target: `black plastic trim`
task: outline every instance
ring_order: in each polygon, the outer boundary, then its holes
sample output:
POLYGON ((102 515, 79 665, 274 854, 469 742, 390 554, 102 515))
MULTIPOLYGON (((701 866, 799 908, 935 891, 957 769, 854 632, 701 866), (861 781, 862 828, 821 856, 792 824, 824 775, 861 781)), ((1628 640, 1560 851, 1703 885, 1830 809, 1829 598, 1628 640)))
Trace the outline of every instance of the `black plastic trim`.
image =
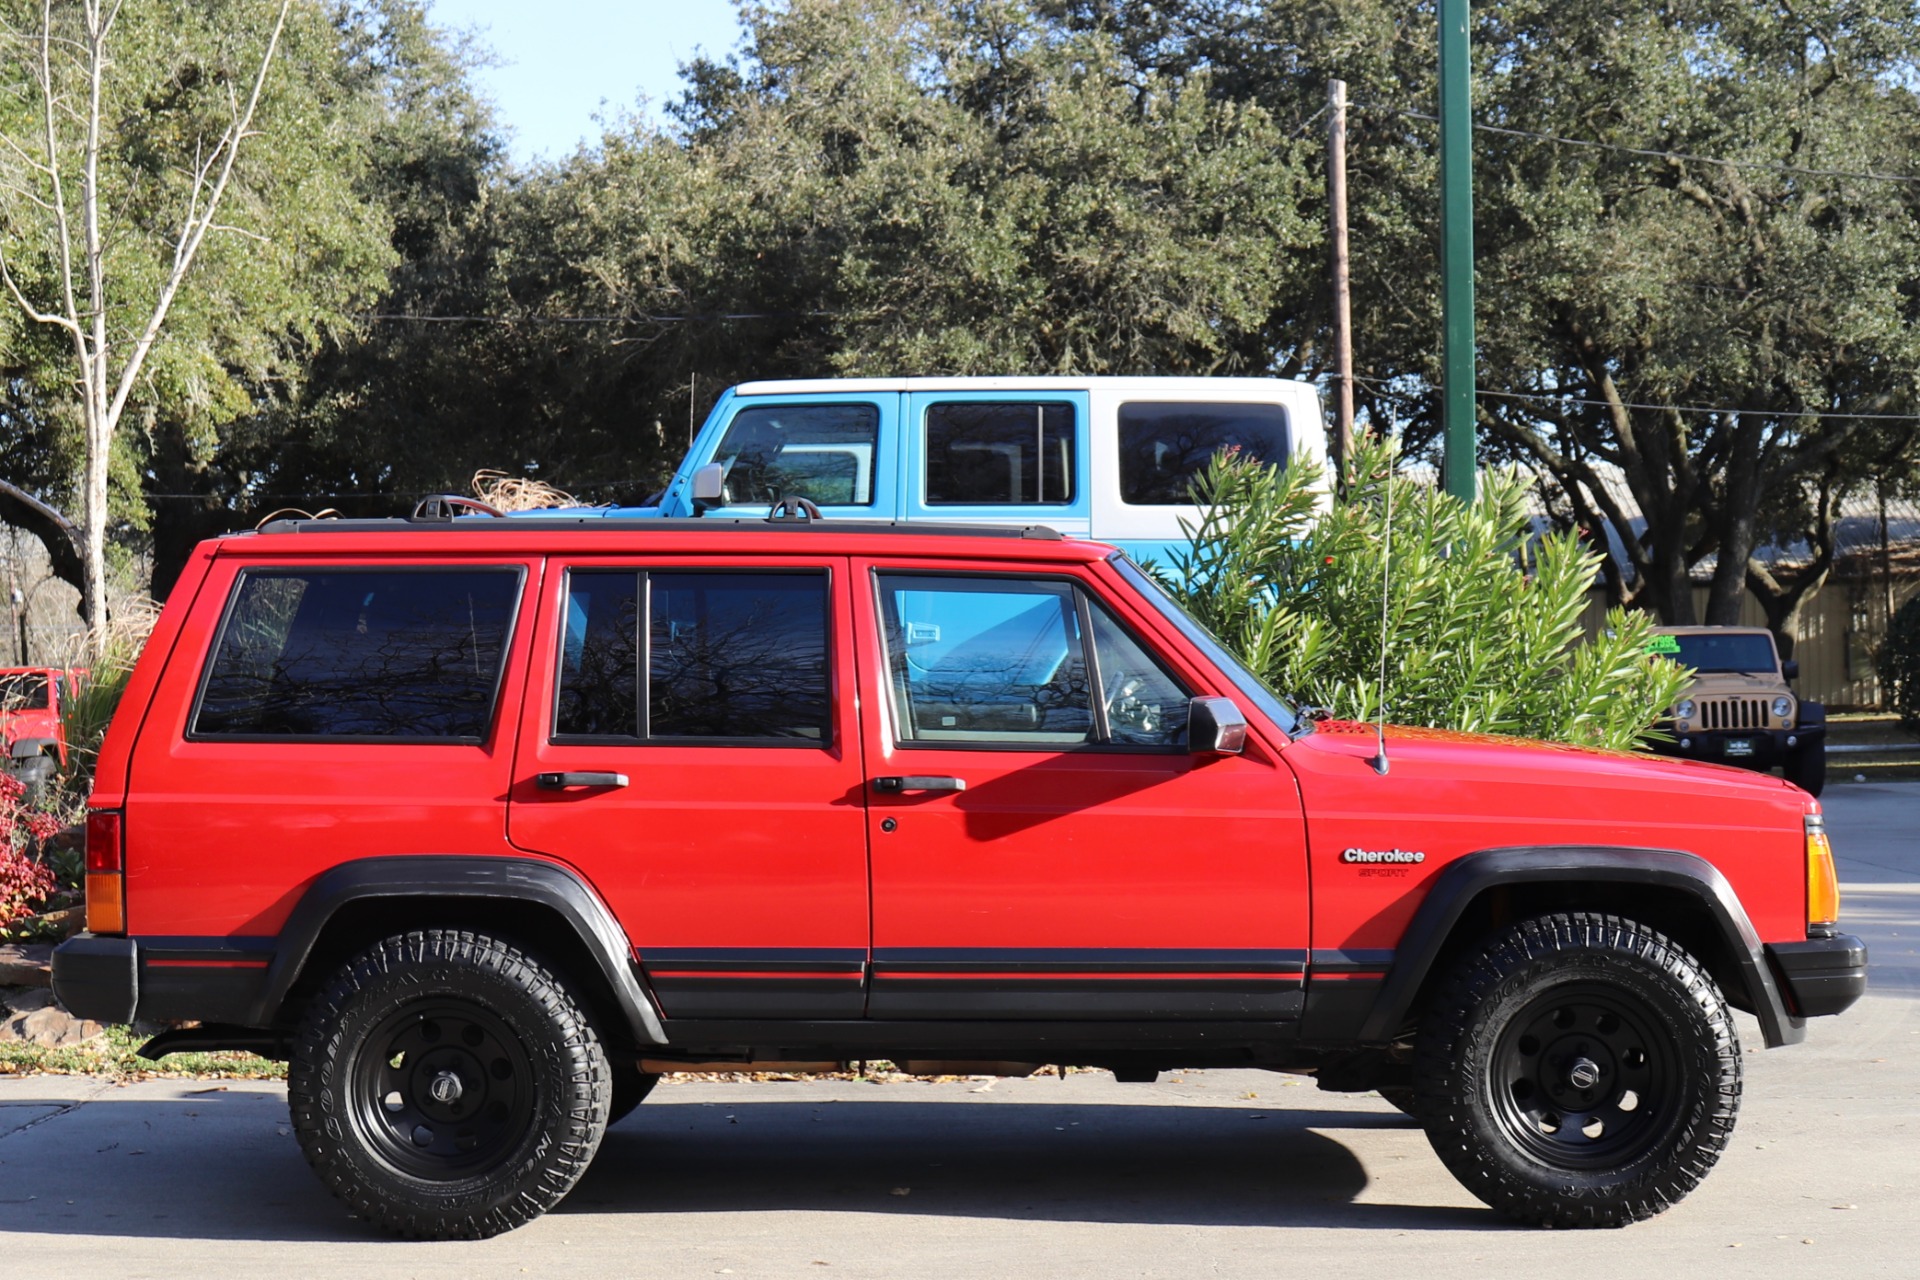
POLYGON ((379 898, 484 898, 536 903, 555 909, 567 920, 598 963, 632 1035, 641 1044, 667 1044, 662 1026, 633 963, 628 937, 604 902, 572 873, 556 864, 521 858, 453 855, 412 855, 356 860, 340 864, 317 877, 290 914, 261 998, 244 1021, 253 1026, 270 1026, 319 938, 335 913, 351 902, 379 898))
POLYGON ((1760 1023, 1766 1047, 1798 1043, 1806 1036, 1804 1019, 1789 1012, 1766 958, 1763 946, 1731 885, 1714 865, 1694 855, 1677 851, 1589 846, 1496 848, 1469 854, 1448 865, 1437 878, 1402 937, 1394 963, 1357 1038, 1368 1043, 1385 1043, 1397 1033, 1413 1011, 1412 1005, 1466 906, 1480 894, 1497 886, 1546 882, 1603 882, 1674 889, 1687 893, 1709 912, 1734 960, 1746 997, 1760 1023))
POLYGON ((1228 1019, 1200 1020, 1085 1020, 1071 1023, 1005 1020, 830 1020, 808 1021, 668 1019, 673 1056, 695 1061, 710 1057, 787 1056, 837 1061, 852 1057, 926 1058, 979 1056, 1018 1061, 1085 1062, 1106 1054, 1158 1057, 1165 1054, 1183 1065, 1282 1050, 1297 1041, 1297 1025, 1291 1021, 1228 1019))
POLYGON ((1829 1016, 1848 1009, 1865 993, 1868 983, 1868 948, 1862 940, 1852 935, 1838 934, 1799 942, 1768 944, 1766 949, 1777 970, 1794 1009, 1804 1017, 1829 1016))
POLYGON ((171 1029, 154 1036, 136 1051, 138 1056, 156 1062, 173 1052, 247 1051, 272 1060, 284 1060, 290 1055, 291 1037, 284 1032, 212 1023, 203 1026, 171 1029))
POLYGON ((139 998, 139 948, 132 938, 81 934, 67 940, 54 950, 52 961, 52 990, 59 1004, 74 1016, 104 1023, 125 1023, 133 1021, 139 998))

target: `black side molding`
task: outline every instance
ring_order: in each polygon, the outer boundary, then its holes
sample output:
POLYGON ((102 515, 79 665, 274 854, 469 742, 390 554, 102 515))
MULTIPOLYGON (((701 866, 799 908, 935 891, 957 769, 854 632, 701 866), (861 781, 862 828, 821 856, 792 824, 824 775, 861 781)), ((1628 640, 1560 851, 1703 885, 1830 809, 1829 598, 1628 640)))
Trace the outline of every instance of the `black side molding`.
POLYGON ((529 859, 481 856, 444 855, 371 858, 342 863, 317 877, 292 912, 284 928, 260 1000, 246 1021, 261 1028, 270 1025, 329 920, 351 902, 376 898, 480 898, 536 903, 553 909, 565 919, 597 962, 637 1043, 662 1045, 668 1042, 652 1004, 636 972, 628 937, 603 901, 573 874, 558 865, 529 859))
POLYGON ((1392 967, 1357 1038, 1366 1043, 1385 1043, 1406 1021, 1421 987, 1463 911, 1480 893, 1499 886, 1561 881, 1606 882, 1680 890, 1706 909, 1735 963, 1743 994, 1755 1012, 1768 1048, 1801 1042, 1805 1035, 1804 1018, 1788 1011, 1760 940, 1730 884, 1715 866, 1696 856, 1677 851, 1589 846, 1497 848, 1469 854, 1450 864, 1436 880, 1402 938, 1392 967))

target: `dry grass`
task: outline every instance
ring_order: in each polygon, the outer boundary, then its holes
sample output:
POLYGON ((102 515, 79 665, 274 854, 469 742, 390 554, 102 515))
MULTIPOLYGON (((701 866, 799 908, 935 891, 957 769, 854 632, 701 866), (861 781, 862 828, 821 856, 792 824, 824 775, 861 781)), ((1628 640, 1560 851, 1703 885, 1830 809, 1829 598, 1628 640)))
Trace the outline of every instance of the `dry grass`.
POLYGON ((483 469, 476 472, 472 480, 472 488, 476 497, 503 512, 547 509, 580 505, 578 501, 569 494, 543 481, 517 476, 493 469, 483 469))

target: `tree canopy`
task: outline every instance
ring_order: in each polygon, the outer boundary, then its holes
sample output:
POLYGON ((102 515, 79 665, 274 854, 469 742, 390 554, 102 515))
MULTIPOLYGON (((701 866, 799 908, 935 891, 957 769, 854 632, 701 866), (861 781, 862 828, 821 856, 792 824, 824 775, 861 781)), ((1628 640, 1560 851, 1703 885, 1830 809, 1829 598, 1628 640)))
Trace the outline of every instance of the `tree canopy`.
MULTIPOLYGON (((1327 0, 796 0, 749 7, 740 49, 684 67, 684 89, 660 119, 629 114, 572 157, 522 170, 506 162, 461 45, 405 0, 322 9, 309 0, 269 137, 254 159, 247 211, 276 250, 231 236, 175 335, 122 470, 126 538, 153 541, 162 579, 195 536, 286 506, 383 511, 491 465, 537 476, 590 499, 639 499, 657 483, 720 388, 745 378, 955 372, 1324 374, 1329 364, 1322 133, 1326 79, 1350 82, 1353 289, 1361 413, 1422 453, 1437 433, 1438 316, 1434 14, 1430 6, 1327 0)), ((1597 0, 1490 0, 1473 8, 1481 460, 1529 467, 1561 522, 1625 549, 1603 567, 1613 599, 1691 620, 1690 572, 1714 564, 1707 619, 1727 622, 1750 589, 1781 626, 1825 577, 1820 561, 1795 577, 1754 556, 1775 538, 1829 547, 1840 495, 1912 466, 1920 247, 1920 14, 1897 0, 1829 0, 1791 7, 1691 0, 1626 13, 1597 0)), ((0 319, 8 478, 43 496, 61 494, 63 386, 47 342, 0 319)), ((181 49, 239 33, 241 0, 174 0, 145 7, 181 49)), ((180 64, 154 54, 124 162, 129 192, 161 136, 180 64)), ((14 98, 3 99, 0 132, 18 138, 14 98)))

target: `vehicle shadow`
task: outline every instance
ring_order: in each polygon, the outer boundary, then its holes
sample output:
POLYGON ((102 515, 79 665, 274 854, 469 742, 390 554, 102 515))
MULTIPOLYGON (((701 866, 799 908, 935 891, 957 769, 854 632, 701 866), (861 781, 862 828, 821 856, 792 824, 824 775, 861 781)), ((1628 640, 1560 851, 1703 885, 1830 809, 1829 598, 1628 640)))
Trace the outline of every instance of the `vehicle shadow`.
POLYGON ((1394 1114, 1169 1104, 1112 1105, 1021 1102, 1014 1106, 931 1101, 649 1102, 610 1131, 597 1161, 558 1213, 683 1213, 796 1210, 1144 1224, 1484 1229, 1508 1226, 1507 1219, 1477 1207, 1355 1203, 1370 1179, 1358 1155, 1324 1130, 1404 1130, 1431 1159, 1412 1122, 1394 1114))
MULTIPOLYGON (((1114 1223, 1488 1230, 1512 1224, 1477 1206, 1355 1203, 1370 1179, 1358 1155, 1329 1131, 1402 1130, 1426 1152, 1410 1121, 1391 1114, 1204 1105, 792 1100, 705 1102, 658 1098, 610 1130, 593 1166, 556 1215, 633 1215, 809 1211, 1114 1223)), ((0 1155, 0 1234, 283 1242, 362 1241, 385 1238, 332 1197, 309 1171, 287 1126, 284 1094, 236 1091, 189 1098, 116 1100, 109 1095, 7 1135, 0 1155)))

